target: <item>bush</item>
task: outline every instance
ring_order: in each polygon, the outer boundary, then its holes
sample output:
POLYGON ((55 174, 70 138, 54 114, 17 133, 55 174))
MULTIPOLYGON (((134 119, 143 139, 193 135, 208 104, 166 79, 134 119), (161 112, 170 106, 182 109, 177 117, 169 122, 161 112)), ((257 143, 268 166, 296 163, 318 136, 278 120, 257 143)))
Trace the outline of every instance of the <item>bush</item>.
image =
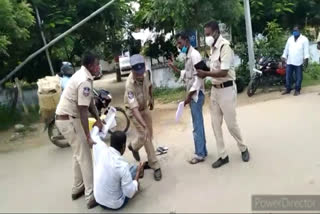
POLYGON ((241 79, 243 84, 248 85, 250 81, 250 72, 248 64, 241 64, 240 66, 236 68, 236 75, 237 79, 241 79))
POLYGON ((306 70, 306 73, 314 80, 318 80, 320 75, 320 64, 316 63, 313 63, 309 64, 309 65, 306 70))
POLYGON ((26 114, 21 111, 23 110, 17 109, 11 109, 9 106, 5 105, 0 105, 0 115, 1 121, 0 126, 0 130, 5 130, 12 127, 13 126, 18 123, 21 123, 25 125, 29 125, 30 124, 39 121, 40 117, 39 112, 39 106, 28 106, 29 114, 26 114))
MULTIPOLYGON (((35 82, 29 83, 27 81, 21 80, 20 82, 22 90, 23 89, 33 89, 37 88, 37 84, 35 82)), ((15 87, 15 83, 11 82, 6 82, 4 87, 8 89, 11 89, 15 87)))
MULTIPOLYGON (((255 40, 255 44, 254 44, 256 60, 263 56, 268 57, 275 59, 280 59, 287 39, 283 29, 274 21, 268 23, 266 28, 263 33, 264 37, 255 40)), ((240 43, 235 45, 235 53, 238 54, 242 61, 240 66, 236 70, 237 78, 241 78, 244 84, 248 84, 250 80, 250 75, 248 63, 249 59, 248 56, 247 43, 240 43)))

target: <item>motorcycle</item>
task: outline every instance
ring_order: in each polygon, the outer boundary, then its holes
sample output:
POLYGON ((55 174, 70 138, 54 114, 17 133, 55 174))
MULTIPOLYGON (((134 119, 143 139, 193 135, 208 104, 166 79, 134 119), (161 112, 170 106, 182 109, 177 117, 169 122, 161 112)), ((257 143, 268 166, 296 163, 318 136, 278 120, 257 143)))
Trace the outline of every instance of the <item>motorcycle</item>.
MULTIPOLYGON (((116 131, 120 131, 127 132, 129 128, 130 124, 130 121, 125 111, 125 110, 120 107, 113 107, 108 105, 112 102, 112 98, 111 93, 105 90, 97 90, 93 89, 95 104, 99 113, 99 116, 103 119, 108 113, 111 110, 115 111, 115 126, 107 131, 111 134, 116 131)), ((57 128, 55 124, 55 115, 52 115, 51 119, 49 121, 46 125, 45 130, 49 131, 48 132, 48 136, 51 142, 55 145, 61 148, 69 147, 70 146, 67 141, 57 128)), ((91 130, 93 123, 94 125, 95 119, 93 118, 89 118, 89 126, 90 130, 91 130)))
POLYGON ((275 60, 271 58, 266 57, 262 57, 258 62, 257 66, 259 69, 254 68, 253 71, 254 71, 253 76, 252 76, 247 89, 247 94, 250 98, 251 97, 255 94, 256 90, 260 87, 275 86, 283 86, 285 85, 286 77, 286 71, 285 67, 282 63, 275 60))

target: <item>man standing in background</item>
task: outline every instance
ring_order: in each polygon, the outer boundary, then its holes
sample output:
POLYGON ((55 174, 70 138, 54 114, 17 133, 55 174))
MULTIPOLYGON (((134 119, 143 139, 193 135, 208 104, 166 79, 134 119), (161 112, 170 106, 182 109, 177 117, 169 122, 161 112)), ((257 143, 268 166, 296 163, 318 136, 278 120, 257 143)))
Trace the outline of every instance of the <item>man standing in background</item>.
POLYGON ((294 96, 298 96, 300 94, 302 81, 303 77, 303 66, 305 69, 308 65, 309 53, 309 41, 305 36, 301 35, 299 27, 295 26, 293 30, 292 36, 288 40, 286 44, 284 52, 281 60, 287 64, 286 71, 286 91, 281 94, 283 95, 290 94, 292 87, 292 81, 293 73, 295 73, 295 91, 294 96))
MULTIPOLYGON (((193 134, 195 149, 195 154, 193 158, 188 162, 191 164, 196 164, 204 161, 207 155, 206 141, 205 134, 203 114, 203 106, 205 98, 204 92, 205 94, 204 80, 196 76, 196 72, 195 65, 202 61, 202 58, 199 52, 191 46, 189 36, 184 33, 176 35, 176 39, 178 48, 180 49, 182 53, 186 54, 185 69, 185 78, 187 95, 186 99, 184 103, 186 105, 190 104, 191 113, 193 124, 193 134)), ((176 72, 180 73, 180 71, 174 66, 172 61, 169 61, 169 66, 176 72)))

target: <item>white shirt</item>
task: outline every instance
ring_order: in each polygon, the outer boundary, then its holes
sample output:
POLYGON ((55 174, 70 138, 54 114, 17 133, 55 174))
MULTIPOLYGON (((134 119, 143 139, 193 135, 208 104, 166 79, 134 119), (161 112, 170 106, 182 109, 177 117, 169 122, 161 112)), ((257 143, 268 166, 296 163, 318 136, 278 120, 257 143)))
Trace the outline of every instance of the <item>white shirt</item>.
POLYGON ((132 198, 138 190, 138 184, 136 180, 132 180, 131 174, 129 170, 129 165, 115 148, 109 147, 103 142, 99 140, 93 140, 97 143, 93 147, 94 171, 94 196, 96 201, 100 204, 109 208, 116 209, 120 208, 123 204, 126 197, 132 198))
POLYGON ((294 36, 291 36, 288 40, 282 57, 286 59, 287 59, 287 63, 288 65, 301 66, 303 63, 304 59, 310 58, 309 57, 309 42, 307 38, 305 36, 301 35, 300 35, 296 42, 294 36))
POLYGON ((201 62, 202 58, 199 52, 191 46, 190 47, 187 54, 185 65, 185 69, 186 73, 185 76, 185 80, 187 87, 187 91, 189 92, 196 91, 192 98, 196 103, 198 100, 198 96, 200 91, 202 91, 204 94, 204 79, 200 78, 196 76, 197 72, 194 66, 200 62, 201 62))

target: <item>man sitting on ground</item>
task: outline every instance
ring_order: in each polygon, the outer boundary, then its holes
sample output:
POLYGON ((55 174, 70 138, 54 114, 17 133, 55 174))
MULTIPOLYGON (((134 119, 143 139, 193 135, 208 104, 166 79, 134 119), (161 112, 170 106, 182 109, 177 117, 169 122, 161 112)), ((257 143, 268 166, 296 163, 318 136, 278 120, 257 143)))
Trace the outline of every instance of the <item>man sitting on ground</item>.
POLYGON ((94 195, 97 203, 107 209, 117 210, 123 208, 131 197, 132 198, 137 193, 139 186, 139 178, 143 171, 143 164, 131 166, 126 162, 122 156, 124 154, 126 147, 126 133, 118 131, 111 134, 111 143, 110 147, 101 141, 94 145, 94 195))

